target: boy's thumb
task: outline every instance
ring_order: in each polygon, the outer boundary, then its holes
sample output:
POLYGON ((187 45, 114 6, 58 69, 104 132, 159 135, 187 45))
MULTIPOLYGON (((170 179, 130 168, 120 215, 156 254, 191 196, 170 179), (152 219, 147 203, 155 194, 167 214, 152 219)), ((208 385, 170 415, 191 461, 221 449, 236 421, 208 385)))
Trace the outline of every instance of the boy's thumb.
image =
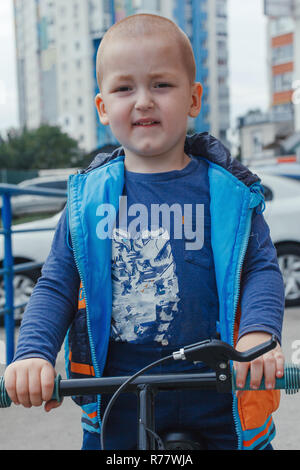
POLYGON ((52 409, 57 408, 62 405, 62 401, 58 402, 57 400, 50 400, 45 403, 44 408, 46 412, 50 412, 52 409))

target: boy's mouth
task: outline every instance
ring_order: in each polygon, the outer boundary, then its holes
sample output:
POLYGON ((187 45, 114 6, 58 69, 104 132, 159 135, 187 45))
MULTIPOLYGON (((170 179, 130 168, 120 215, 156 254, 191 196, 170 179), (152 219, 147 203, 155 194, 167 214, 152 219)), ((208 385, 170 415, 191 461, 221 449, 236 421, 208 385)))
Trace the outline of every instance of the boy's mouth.
POLYGON ((154 120, 150 118, 151 119, 141 119, 133 123, 133 126, 138 127, 149 127, 153 126, 158 125, 161 123, 158 121, 154 120))

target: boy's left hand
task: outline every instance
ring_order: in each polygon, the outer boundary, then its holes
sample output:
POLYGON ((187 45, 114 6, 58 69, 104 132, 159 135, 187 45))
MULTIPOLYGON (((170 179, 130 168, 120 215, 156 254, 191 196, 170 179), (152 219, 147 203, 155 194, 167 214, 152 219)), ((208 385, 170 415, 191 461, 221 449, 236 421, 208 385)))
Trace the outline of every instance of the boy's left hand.
MULTIPOLYGON (((255 390, 259 388, 263 376, 264 376, 266 389, 274 389, 276 378, 281 378, 284 374, 284 356, 279 343, 276 348, 248 363, 235 362, 234 367, 236 371, 236 383, 239 388, 243 388, 244 387, 249 368, 250 367, 251 378, 250 383, 251 389, 255 390)), ((271 335, 263 332, 253 332, 243 336, 238 342, 236 348, 238 351, 243 352, 263 343, 271 339, 271 335)), ((240 394, 244 392, 237 392, 240 394)))

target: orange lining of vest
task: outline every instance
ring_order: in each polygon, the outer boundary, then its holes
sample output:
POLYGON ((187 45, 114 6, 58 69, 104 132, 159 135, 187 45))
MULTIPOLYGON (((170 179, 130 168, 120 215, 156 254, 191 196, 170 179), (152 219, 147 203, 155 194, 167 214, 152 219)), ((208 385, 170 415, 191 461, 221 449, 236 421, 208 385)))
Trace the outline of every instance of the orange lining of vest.
MULTIPOLYGON (((280 397, 281 395, 280 390, 264 390, 260 391, 245 391, 238 399, 238 411, 243 431, 261 427, 272 413, 278 409, 280 402, 280 397)), ((234 329, 234 346, 236 346, 241 316, 241 304, 239 300, 237 308, 234 329)))

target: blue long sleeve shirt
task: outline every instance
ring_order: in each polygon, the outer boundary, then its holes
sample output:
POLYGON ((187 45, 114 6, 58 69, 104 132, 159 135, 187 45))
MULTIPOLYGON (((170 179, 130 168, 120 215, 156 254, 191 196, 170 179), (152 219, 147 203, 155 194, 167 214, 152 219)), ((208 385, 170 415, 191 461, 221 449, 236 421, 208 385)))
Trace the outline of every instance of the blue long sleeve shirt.
MULTIPOLYGON (((113 240, 112 261, 113 302, 111 341, 126 341, 139 344, 177 347, 216 336, 218 327, 218 299, 210 237, 209 187, 206 161, 192 159, 184 170, 155 174, 143 174, 126 172, 124 192, 129 208, 138 202, 150 210, 152 204, 178 204, 182 208, 191 207, 191 217, 185 217, 183 225, 190 224, 185 234, 195 234, 197 224, 195 206, 203 206, 202 225, 203 242, 200 249, 195 250, 185 243, 193 241, 186 237, 178 238, 172 235, 173 223, 168 228, 167 235, 161 221, 157 227, 150 226, 140 227, 140 237, 132 240, 120 237, 113 240), (158 230, 163 228, 161 243, 152 242, 151 236, 147 239, 145 231, 151 234, 151 229, 158 230)), ((65 336, 77 310, 80 281, 68 235, 67 216, 65 210, 56 231, 50 253, 43 267, 42 275, 37 284, 24 314, 14 360, 36 357, 44 358, 54 365, 65 336)), ((254 212, 251 233, 243 268, 241 283, 241 315, 239 337, 254 331, 263 331, 275 335, 280 343, 284 308, 284 297, 282 277, 278 266, 276 252, 270 237, 269 229, 262 214, 254 212)), ((116 229, 124 229, 122 217, 116 229)), ((127 218, 128 225, 133 219, 132 214, 127 218)))

